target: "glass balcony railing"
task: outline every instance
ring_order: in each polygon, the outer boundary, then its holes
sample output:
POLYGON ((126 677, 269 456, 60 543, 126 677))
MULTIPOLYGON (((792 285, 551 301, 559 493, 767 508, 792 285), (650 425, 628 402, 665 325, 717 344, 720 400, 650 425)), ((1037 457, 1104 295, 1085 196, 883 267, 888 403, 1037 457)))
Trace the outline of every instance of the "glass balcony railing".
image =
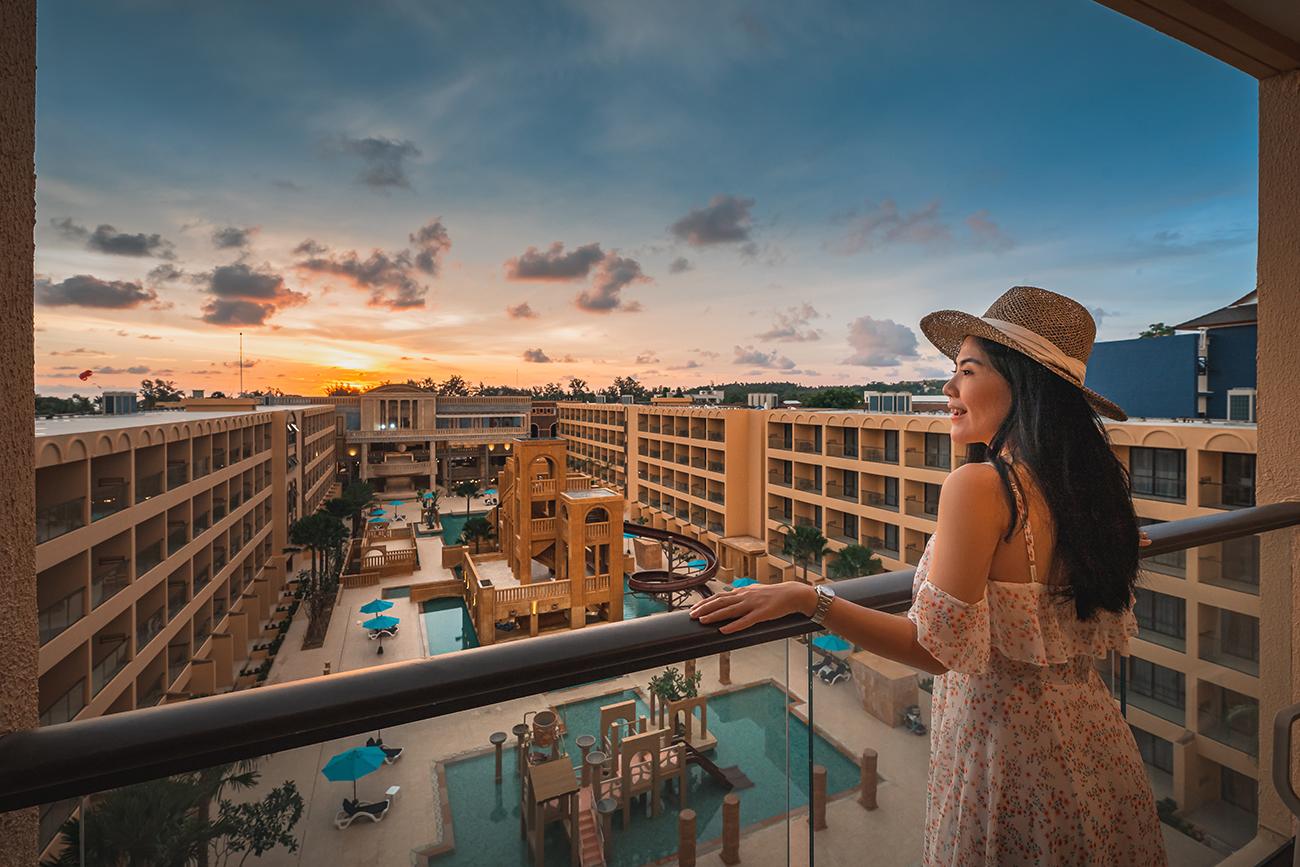
POLYGON ((149 642, 161 632, 167 621, 164 609, 160 607, 137 624, 136 635, 138 652, 144 649, 149 642))
POLYGON ((125 588, 129 583, 129 571, 127 562, 124 558, 115 560, 107 560, 95 566, 92 572, 91 583, 91 594, 92 608, 96 608, 125 588))
POLYGON ((169 490, 177 488, 186 484, 189 480, 188 466, 183 463, 178 464, 169 464, 167 471, 167 486, 169 490))
POLYGON ((190 649, 188 644, 173 644, 168 647, 167 656, 170 675, 173 679, 177 676, 184 667, 189 664, 191 656, 190 649))
POLYGON ((41 726, 55 725, 73 720, 76 716, 85 706, 85 691, 86 681, 84 677, 75 682, 70 688, 60 695, 44 710, 40 713, 39 720, 41 726))
POLYGON ((188 543, 189 539, 188 527, 181 525, 172 529, 169 533, 167 539, 168 549, 169 555, 178 551, 188 543))
POLYGON ((212 516, 214 522, 223 519, 228 513, 226 502, 223 500, 214 500, 212 507, 212 516))
MULTIPOLYGON (((125 779, 147 779, 160 765, 179 775, 203 769, 207 756, 257 761, 258 778, 238 799, 307 818, 289 824, 300 863, 333 863, 365 830, 335 830, 327 819, 356 824, 351 785, 318 782, 323 761, 381 731, 385 748, 407 752, 357 782, 357 794, 368 810, 401 818, 364 839, 367 863, 404 863, 412 857, 437 867, 577 863, 623 865, 708 861, 782 864, 861 863, 865 839, 889 844, 892 863, 920 863, 922 831, 914 822, 899 824, 900 811, 923 812, 930 739, 909 737, 898 726, 913 703, 928 723, 929 695, 917 682, 898 681, 899 701, 865 712, 851 672, 837 683, 816 675, 829 663, 800 637, 816 632, 807 619, 793 616, 729 636, 694 622, 683 611, 635 616, 609 626, 491 644, 468 654, 449 652, 349 672, 347 677, 313 677, 205 700, 201 714, 181 703, 152 708, 145 727, 132 710, 75 722, 62 732, 28 731, 0 738, 0 810, 20 809, 71 795, 97 795, 86 802, 107 818, 146 793, 121 787, 125 779), (885 742, 896 773, 879 793, 875 746, 885 742), (63 771, 41 772, 44 751, 57 745, 63 771), (432 766, 436 799, 427 798, 432 766), (301 797, 301 812, 282 806, 301 797)), ((1250 533, 1300 524, 1300 504, 1284 504, 1152 527, 1153 555, 1197 544, 1197 534, 1250 533)), ((1199 684, 1197 732, 1248 752, 1257 724, 1236 693, 1214 696, 1199 684)), ((902 571, 836 582, 839 598, 895 613, 910 604, 912 574, 902 571)), ((1225 854, 1203 847, 1197 863, 1214 863, 1225 854)), ((1053 818, 1065 831, 1077 827, 1079 816, 1053 818)), ((142 832, 168 833, 164 824, 145 821, 142 832)), ((196 642, 207 638, 207 621, 196 625, 196 642)), ((186 777, 172 778, 182 800, 186 777)), ((1139 706, 1131 688, 1121 700, 1139 706)))
POLYGON ((163 549, 163 542, 160 540, 137 551, 136 560, 136 577, 142 576, 162 562, 165 557, 163 549))
POLYGON ((205 566, 195 573, 194 579, 194 590, 196 594, 211 581, 211 569, 205 566))
POLYGON ((200 647, 212 633, 212 621, 209 619, 205 619, 194 625, 194 642, 196 648, 200 647))
POLYGON ((128 640, 122 639, 97 663, 93 666, 91 682, 92 694, 96 695, 124 668, 131 658, 128 640))
POLYGON ((136 493, 135 499, 137 504, 147 500, 162 493, 163 489, 163 471, 154 473, 137 478, 135 489, 136 493))
POLYGON ((85 616, 85 589, 78 588, 50 605, 38 611, 38 632, 41 645, 46 644, 85 616))
POLYGON ((193 478, 197 479, 202 477, 208 475, 211 470, 211 458, 206 456, 195 459, 194 466, 193 478))
POLYGON ((184 583, 172 583, 168 586, 167 609, 167 618, 168 622, 174 619, 188 603, 189 599, 188 586, 184 583))
POLYGON ((38 544, 58 537, 85 526, 84 512, 85 504, 85 497, 77 497, 55 504, 36 507, 36 539, 38 544))
POLYGON ((165 676, 162 672, 141 691, 137 686, 137 699, 136 704, 137 708, 144 708, 156 706, 162 699, 165 691, 165 676))
POLYGON ((210 528, 211 524, 210 512, 205 512, 200 515, 196 516, 194 520, 194 532, 196 536, 210 528))
POLYGON ((218 449, 214 449, 212 456, 212 465, 214 470, 224 469, 227 465, 227 456, 225 450, 218 449))
POLYGON ((117 482, 96 485, 91 500, 91 521, 97 521, 123 510, 129 504, 128 487, 125 482, 117 482))

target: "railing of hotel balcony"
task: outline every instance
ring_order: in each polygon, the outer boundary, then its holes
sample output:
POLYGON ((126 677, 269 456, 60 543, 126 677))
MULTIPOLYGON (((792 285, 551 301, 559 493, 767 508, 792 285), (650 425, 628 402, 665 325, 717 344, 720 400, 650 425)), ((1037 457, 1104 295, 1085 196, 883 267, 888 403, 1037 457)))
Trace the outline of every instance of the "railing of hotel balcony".
POLYGON ((38 631, 40 644, 44 645, 85 616, 85 589, 78 588, 57 601, 38 611, 38 631))
POLYGON ((44 506, 37 506, 36 511, 36 539, 38 544, 85 526, 84 510, 85 498, 79 496, 60 503, 44 506))
POLYGON ((116 513, 128 505, 128 485, 123 481, 115 482, 99 483, 95 487, 91 502, 91 521, 97 521, 116 513))
MULTIPOLYGON (((594 629, 579 630, 368 668, 341 676, 317 677, 27 730, 0 737, 0 811, 23 808, 221 764, 270 754, 382 730, 388 744, 416 743, 416 734, 395 727, 692 660, 782 641, 786 656, 746 657, 775 673, 789 670, 793 651, 816 663, 811 650, 786 640, 817 631, 804 616, 792 616, 729 635, 691 620, 685 612, 671 612, 594 629)), ((857 787, 857 768, 818 724, 815 707, 829 687, 814 690, 811 665, 807 692, 797 695, 802 683, 772 684, 804 704, 803 714, 789 714, 789 698, 779 697, 788 734, 780 733, 781 718, 757 720, 768 748, 788 775, 778 785, 791 793, 791 814, 783 796, 777 814, 745 819, 745 834, 758 833, 768 819, 791 821, 821 784, 819 765, 839 775, 839 783, 830 783, 832 808, 857 787)), ((1166 523, 1149 528, 1151 556, 1300 525, 1300 503, 1283 503, 1166 523)), ((836 582, 837 595, 854 603, 889 611, 901 611, 910 603, 912 569, 836 582)), ((814 863, 819 851, 842 862, 842 848, 861 844, 858 836, 836 835, 845 819, 859 825, 877 814, 830 813, 830 825, 803 836, 809 852, 787 851, 790 862, 814 863)), ((1206 735, 1252 751, 1231 718, 1204 720, 1206 735)), ((76 685, 42 714, 49 721, 74 716, 83 691, 76 685)), ((492 822, 490 801, 476 815, 469 802, 461 801, 469 811, 456 822, 492 822)), ((1274 771, 1289 806, 1300 808, 1284 769, 1274 771)), ((491 754, 484 728, 481 773, 491 774, 491 754)), ((302 834, 337 834, 322 822, 297 829, 302 834)), ((671 832, 667 851, 647 853, 647 861, 673 855, 677 835, 671 832)), ((728 715, 714 712, 710 727, 726 725, 728 715)), ((505 769, 513 776, 515 752, 512 741, 505 769)), ((1285 747, 1273 753, 1285 765, 1292 751, 1285 747)), ((761 756, 741 752, 741 769, 761 756)), ((206 638, 207 623, 196 628, 196 645, 206 638)), ((516 718, 508 716, 496 725, 507 732, 516 718)), ((410 809, 420 801, 407 799, 393 807, 410 809)), ((507 809, 504 828, 519 829, 507 809)), ((1278 725, 1278 738, 1289 738, 1289 726, 1278 725)), ((110 659, 95 666, 96 680, 110 659)), ((726 689, 708 696, 716 702, 726 689)))
POLYGON ((135 499, 137 504, 162 493, 163 487, 163 471, 154 473, 138 478, 135 487, 135 499))

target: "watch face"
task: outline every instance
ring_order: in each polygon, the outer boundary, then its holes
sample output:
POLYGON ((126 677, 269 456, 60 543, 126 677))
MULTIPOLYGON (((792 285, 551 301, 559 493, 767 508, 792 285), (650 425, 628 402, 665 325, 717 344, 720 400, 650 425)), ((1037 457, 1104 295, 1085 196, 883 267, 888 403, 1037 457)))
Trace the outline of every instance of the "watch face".
POLYGON ((836 594, 833 588, 822 585, 818 585, 817 589, 820 594, 828 596, 834 597, 836 594))

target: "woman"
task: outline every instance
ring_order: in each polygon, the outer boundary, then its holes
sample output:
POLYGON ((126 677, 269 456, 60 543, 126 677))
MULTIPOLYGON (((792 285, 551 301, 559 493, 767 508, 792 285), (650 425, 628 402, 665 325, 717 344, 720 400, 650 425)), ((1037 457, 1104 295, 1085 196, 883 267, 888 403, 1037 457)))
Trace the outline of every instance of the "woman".
POLYGON ((935 674, 924 856, 926 865, 1163 865, 1167 862, 1152 794, 1132 734, 1094 666, 1112 649, 1124 653, 1137 625, 1131 610, 1141 539, 1131 502, 1126 471, 1110 448, 1098 414, 1125 420, 1122 409, 1082 385, 1096 327, 1087 310, 1071 299, 1034 287, 1014 287, 997 300, 982 318, 952 310, 928 314, 920 324, 925 334, 956 366, 943 391, 949 400, 952 443, 966 445, 970 460, 950 474, 942 487, 937 528, 917 565, 911 610, 902 618, 835 599, 829 588, 792 582, 748 587, 709 598, 693 607, 692 616, 732 632, 798 611, 873 652, 935 674))

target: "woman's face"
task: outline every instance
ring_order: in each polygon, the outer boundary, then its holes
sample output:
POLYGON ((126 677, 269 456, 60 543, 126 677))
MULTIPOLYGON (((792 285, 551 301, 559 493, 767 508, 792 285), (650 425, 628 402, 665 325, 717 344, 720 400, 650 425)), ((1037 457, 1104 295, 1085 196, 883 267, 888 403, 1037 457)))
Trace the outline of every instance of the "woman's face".
POLYGON ((951 422, 951 439, 954 444, 989 443, 1010 411, 1012 396, 1009 384, 994 368, 979 341, 974 337, 966 336, 958 353, 953 377, 944 385, 943 393, 948 399, 951 422))

